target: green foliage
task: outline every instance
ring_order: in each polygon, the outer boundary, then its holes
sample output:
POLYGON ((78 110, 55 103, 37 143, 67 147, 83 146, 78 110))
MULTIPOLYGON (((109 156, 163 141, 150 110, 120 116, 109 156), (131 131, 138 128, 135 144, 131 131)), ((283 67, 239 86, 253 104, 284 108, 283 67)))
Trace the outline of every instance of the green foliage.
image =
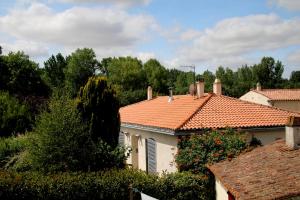
POLYGON ((167 75, 168 77, 167 70, 155 59, 149 59, 144 65, 144 70, 146 74, 147 80, 148 85, 152 86, 153 90, 154 91, 160 94, 168 94, 167 75))
POLYGON ((256 65, 254 65, 252 69, 253 71, 254 77, 256 82, 260 82, 263 88, 277 88, 281 86, 282 79, 282 75, 284 70, 284 67, 280 61, 275 62, 274 58, 270 57, 263 57, 260 63, 256 65))
POLYGON ((291 73, 290 80, 290 86, 293 88, 300 88, 300 71, 294 71, 291 73))
POLYGON ((64 86, 65 78, 64 69, 65 69, 67 65, 67 61, 66 60, 62 55, 63 54, 59 53, 56 56, 52 55, 48 60, 44 62, 44 74, 45 78, 49 84, 53 88, 63 88, 64 86))
POLYGON ((120 119, 119 110, 120 106, 114 90, 109 86, 107 84, 107 79, 103 77, 90 77, 86 85, 81 88, 79 95, 77 99, 77 106, 79 110, 82 114, 83 119, 89 124, 89 132, 95 142, 100 139, 108 143, 112 147, 116 147, 118 143, 118 139, 120 128, 120 119))
POLYGON ((37 122, 37 126, 34 131, 30 136, 29 159, 31 159, 32 167, 34 170, 49 171, 72 171, 81 170, 85 171, 92 170, 92 171, 105 168, 118 167, 123 167, 126 157, 124 148, 112 148, 104 142, 100 140, 96 141, 93 140, 87 124, 82 122, 80 113, 77 110, 74 101, 70 100, 65 97, 62 97, 58 99, 53 99, 50 103, 49 108, 50 112, 43 112, 37 122))
POLYGON ((122 106, 143 100, 147 97, 140 94, 146 94, 147 83, 147 79, 146 74, 143 68, 142 62, 136 58, 128 57, 121 57, 108 59, 102 61, 107 69, 106 73, 108 78, 108 83, 116 89, 117 95, 119 99, 122 106), (143 90, 146 92, 139 92, 143 90))
MULTIPOLYGON (((213 199, 214 188, 209 186, 211 183, 208 177, 196 175, 188 173, 180 173, 164 175, 161 178, 154 175, 148 175, 144 172, 129 169, 125 170, 115 170, 87 173, 78 172, 74 173, 63 173, 44 175, 36 172, 26 173, 17 173, 0 171, 0 188, 1 194, 0 198, 9 200, 12 199, 16 200, 21 199, 41 199, 45 200, 50 199, 65 200, 88 199, 92 200, 101 199, 119 200, 120 199, 129 199, 129 185, 132 184, 132 187, 161 200, 174 199, 178 200, 199 199, 213 199)), ((135 199, 139 199, 139 195, 135 194, 135 199)))
POLYGON ((30 115, 28 114, 28 110, 27 106, 20 103, 16 98, 12 97, 6 92, 1 92, 0 90, 0 136, 8 136, 14 133, 23 133, 28 129, 30 129, 31 121, 30 115))
POLYGON ((7 56, 3 56, 5 62, 9 73, 9 79, 6 83, 6 87, 11 94, 15 94, 23 99, 28 96, 40 96, 47 97, 49 94, 49 88, 41 78, 41 72, 38 68, 38 64, 37 64, 30 60, 28 55, 26 55, 22 52, 15 53, 11 52, 7 56))
POLYGON ((3 167, 8 161, 9 163, 10 158, 14 156, 25 149, 26 143, 26 136, 22 135, 15 137, 14 136, 6 138, 0 138, 0 167, 3 167))
POLYGON ((84 48, 82 49, 78 49, 74 52, 71 55, 68 59, 68 63, 66 68, 65 71, 65 84, 68 90, 71 92, 72 96, 76 96, 81 86, 85 85, 88 80, 89 77, 95 75, 96 71, 100 69, 100 63, 97 61, 95 51, 94 53, 93 49, 84 48))
POLYGON ((225 129, 227 130, 220 131, 216 130, 202 134, 183 137, 179 140, 178 145, 178 152, 176 156, 176 161, 179 171, 191 171, 195 173, 207 173, 206 165, 212 163, 218 162, 227 158, 231 158, 236 156, 248 147, 245 136, 244 134, 237 132, 231 129, 225 129))

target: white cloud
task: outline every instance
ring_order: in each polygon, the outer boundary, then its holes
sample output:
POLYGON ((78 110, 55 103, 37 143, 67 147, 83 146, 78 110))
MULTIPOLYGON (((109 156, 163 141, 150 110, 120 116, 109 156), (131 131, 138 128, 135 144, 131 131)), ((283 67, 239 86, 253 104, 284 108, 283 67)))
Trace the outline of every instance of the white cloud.
POLYGON ((54 1, 66 3, 106 3, 110 4, 125 5, 147 5, 152 0, 48 0, 50 1, 54 1))
POLYGON ((28 55, 32 57, 39 57, 48 56, 48 49, 44 46, 40 44, 33 42, 24 41, 20 40, 18 40, 12 43, 2 42, 1 41, 1 45, 3 48, 3 53, 6 54, 12 51, 12 52, 23 51, 28 55))
POLYGON ((288 55, 287 60, 290 64, 300 66, 300 49, 297 50, 288 55))
POLYGON ((136 57, 142 61, 144 63, 148 61, 149 59, 156 58, 155 54, 152 52, 140 52, 136 54, 136 57))
POLYGON ((269 0, 269 3, 272 5, 278 5, 276 6, 280 7, 290 10, 295 11, 299 11, 300 9, 300 1, 298 0, 269 0))
POLYGON ((43 45, 51 44, 63 46, 66 50, 82 47, 89 47, 97 49, 103 52, 108 51, 115 51, 132 48, 140 42, 147 40, 157 25, 155 21, 151 16, 140 14, 132 15, 119 8, 109 8, 97 7, 93 8, 75 7, 59 12, 55 12, 43 4, 34 3, 26 9, 21 9, 13 10, 5 16, 0 16, 0 23, 1 31, 12 36, 21 41, 26 41, 43 45))
POLYGON ((299 44, 300 44, 300 20, 296 18, 288 20, 284 20, 273 14, 268 15, 252 15, 244 17, 239 17, 222 20, 213 27, 206 29, 203 31, 192 31, 189 37, 184 36, 184 32, 180 38, 187 38, 192 39, 191 44, 189 43, 181 49, 178 52, 177 60, 187 63, 208 63, 220 65, 225 65, 224 61, 232 60, 233 63, 240 63, 244 60, 248 60, 245 56, 254 53, 273 50, 299 44))

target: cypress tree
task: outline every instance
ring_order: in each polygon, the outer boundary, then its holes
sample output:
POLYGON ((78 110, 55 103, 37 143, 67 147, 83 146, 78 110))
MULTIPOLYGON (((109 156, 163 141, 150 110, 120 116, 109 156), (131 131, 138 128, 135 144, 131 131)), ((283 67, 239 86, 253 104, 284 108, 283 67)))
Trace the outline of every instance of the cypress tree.
POLYGON ((98 141, 100 139, 107 143, 112 147, 116 147, 118 143, 118 139, 120 127, 120 118, 119 111, 120 105, 115 92, 107 83, 107 79, 104 77, 100 77, 94 76, 90 77, 87 83, 84 87, 81 87, 77 100, 77 107, 82 114, 83 120, 89 123, 89 129, 91 136, 94 141, 98 141))

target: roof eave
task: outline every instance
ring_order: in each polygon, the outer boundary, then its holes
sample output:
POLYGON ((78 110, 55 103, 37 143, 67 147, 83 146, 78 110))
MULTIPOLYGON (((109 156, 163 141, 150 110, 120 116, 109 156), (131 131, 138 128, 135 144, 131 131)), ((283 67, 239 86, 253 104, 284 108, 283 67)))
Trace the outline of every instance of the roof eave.
POLYGON ((157 127, 153 126, 147 126, 138 124, 128 123, 123 123, 125 122, 121 123, 121 127, 135 129, 139 130, 148 131, 164 134, 169 135, 175 135, 175 130, 170 129, 166 128, 157 127))

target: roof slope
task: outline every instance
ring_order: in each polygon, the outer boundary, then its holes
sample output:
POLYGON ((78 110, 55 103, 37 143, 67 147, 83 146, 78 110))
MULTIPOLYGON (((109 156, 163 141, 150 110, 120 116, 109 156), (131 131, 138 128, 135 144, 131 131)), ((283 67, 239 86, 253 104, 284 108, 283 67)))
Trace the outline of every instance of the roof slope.
POLYGON ((296 196, 300 195, 300 149, 296 150, 288 150, 283 139, 262 147, 259 147, 250 152, 241 155, 230 161, 227 160, 208 167, 222 183, 236 198, 245 200, 250 199, 278 199, 286 197, 296 196))
POLYGON ((211 128, 221 128, 230 127, 234 128, 243 127, 254 127, 277 126, 284 126, 286 122, 288 117, 292 115, 296 115, 298 114, 286 111, 280 109, 253 103, 226 96, 220 95, 213 95, 205 105, 186 123, 180 129, 188 129, 211 128))
POLYGON ((190 95, 184 95, 174 96, 174 100, 169 103, 167 96, 158 97, 149 101, 144 101, 124 107, 120 109, 121 118, 121 122, 124 123, 163 128, 174 130, 186 130, 207 128, 246 127, 284 126, 288 117, 300 115, 300 114, 286 111, 241 100, 221 95, 207 94, 201 98, 196 98, 190 95))
POLYGON ((149 126, 164 128, 175 130, 179 128, 184 123, 210 98, 211 94, 207 94, 201 98, 197 98, 193 96, 189 95, 179 95, 175 96, 173 101, 169 103, 168 100, 169 96, 160 96, 148 101, 147 100, 120 108, 121 122, 124 123, 128 123, 149 126))
POLYGON ((300 100, 300 89, 263 89, 260 91, 256 90, 252 90, 252 91, 263 95, 267 97, 271 100, 300 100))

